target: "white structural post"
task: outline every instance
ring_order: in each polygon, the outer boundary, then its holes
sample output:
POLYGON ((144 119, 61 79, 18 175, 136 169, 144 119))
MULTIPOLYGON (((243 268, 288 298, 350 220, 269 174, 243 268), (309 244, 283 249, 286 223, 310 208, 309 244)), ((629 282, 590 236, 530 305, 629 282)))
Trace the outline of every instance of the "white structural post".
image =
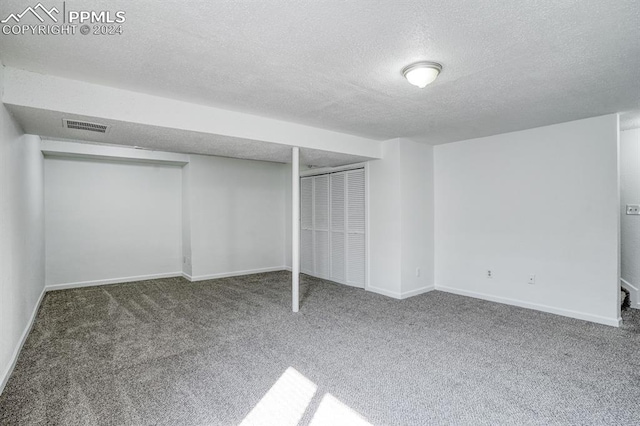
POLYGON ((292 258, 292 308, 293 312, 299 312, 299 285, 300 263, 300 191, 299 162, 299 147, 292 147, 292 179, 291 183, 292 187, 292 246, 291 250, 292 258))

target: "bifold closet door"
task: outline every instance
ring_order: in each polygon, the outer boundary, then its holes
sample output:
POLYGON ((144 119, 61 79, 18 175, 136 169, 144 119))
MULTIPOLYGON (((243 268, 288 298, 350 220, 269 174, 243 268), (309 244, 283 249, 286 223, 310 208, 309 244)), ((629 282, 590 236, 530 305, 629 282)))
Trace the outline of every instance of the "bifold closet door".
POLYGON ((301 228, 300 235, 300 271, 310 275, 314 275, 313 246, 313 177, 301 178, 300 189, 300 224, 301 228))
POLYGON ((345 224, 346 218, 346 177, 345 173, 335 173, 330 175, 331 183, 331 229, 330 240, 331 268, 330 279, 342 283, 346 281, 346 228, 345 224))
POLYGON ((301 234, 301 272, 340 283, 363 288, 366 277, 366 241, 365 176, 364 169, 355 170, 301 178, 301 216, 300 220, 301 234))
POLYGON ((366 272, 366 237, 365 233, 366 227, 365 183, 365 176, 363 168, 358 170, 350 171, 346 173, 347 216, 347 275, 346 282, 350 285, 364 288, 366 272))
POLYGON ((314 249, 315 275, 322 278, 329 278, 329 183, 330 175, 314 176, 313 204, 314 220, 314 249))

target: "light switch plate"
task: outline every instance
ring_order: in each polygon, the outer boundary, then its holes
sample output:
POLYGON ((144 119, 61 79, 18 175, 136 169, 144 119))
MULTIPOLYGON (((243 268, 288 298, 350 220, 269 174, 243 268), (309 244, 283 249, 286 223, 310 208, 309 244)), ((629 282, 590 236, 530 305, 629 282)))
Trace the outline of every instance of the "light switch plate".
POLYGON ((640 215, 640 204, 627 204, 626 207, 626 214, 629 215, 640 215))

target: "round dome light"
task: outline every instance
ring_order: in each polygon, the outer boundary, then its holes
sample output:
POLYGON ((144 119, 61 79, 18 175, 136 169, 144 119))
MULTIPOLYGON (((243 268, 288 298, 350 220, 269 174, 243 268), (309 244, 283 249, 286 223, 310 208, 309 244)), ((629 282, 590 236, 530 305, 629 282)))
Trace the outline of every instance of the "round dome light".
POLYGON ((434 62, 423 61, 412 64, 406 67, 402 70, 403 76, 407 79, 409 83, 418 87, 423 88, 434 81, 438 76, 442 69, 442 65, 438 63, 434 62))

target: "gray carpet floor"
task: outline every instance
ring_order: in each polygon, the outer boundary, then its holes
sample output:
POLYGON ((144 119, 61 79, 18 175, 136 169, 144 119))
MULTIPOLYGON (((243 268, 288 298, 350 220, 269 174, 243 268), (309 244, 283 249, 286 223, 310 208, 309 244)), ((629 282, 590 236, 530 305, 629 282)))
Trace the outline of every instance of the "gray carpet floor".
MULTIPOLYGON (((465 424, 638 424, 640 420, 640 316, 637 311, 625 312, 625 326, 614 328, 436 291, 402 301, 304 276, 301 285, 302 304, 300 314, 290 313, 290 273, 280 272, 192 283, 179 278, 48 292, 14 371, 0 399, 0 424, 35 425, 238 425, 244 420, 290 367, 317 387, 311 399, 302 404, 300 424, 314 423, 328 393, 370 423, 382 425, 465 424)), ((282 416, 305 393, 298 384, 289 402, 265 397, 282 416)))

